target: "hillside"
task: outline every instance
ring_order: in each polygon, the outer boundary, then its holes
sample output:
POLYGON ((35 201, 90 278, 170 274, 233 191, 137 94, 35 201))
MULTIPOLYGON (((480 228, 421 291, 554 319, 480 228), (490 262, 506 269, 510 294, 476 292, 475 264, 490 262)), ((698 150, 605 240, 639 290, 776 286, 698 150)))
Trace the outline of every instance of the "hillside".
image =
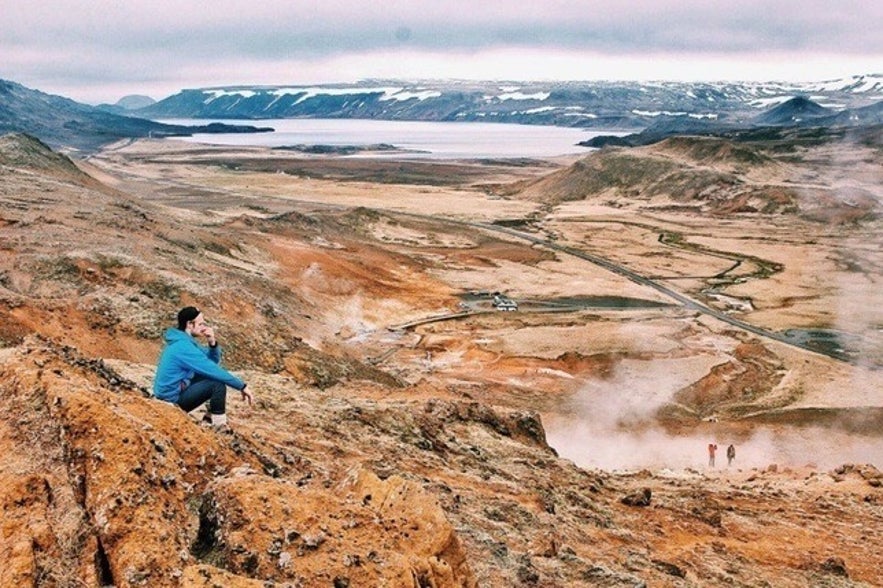
MULTIPOLYGON (((0 141, 0 451, 2 586, 467 586, 871 586, 878 582, 883 534, 883 475, 870 462, 880 454, 879 417, 847 427, 841 417, 852 411, 875 415, 880 378, 873 349, 856 364, 771 341, 716 322, 615 274, 488 227, 540 227, 563 243, 591 245, 648 275, 683 272, 679 287, 698 296, 697 276, 730 275, 733 287, 761 308, 758 324, 817 325, 832 304, 857 309, 848 292, 829 294, 826 284, 872 276, 877 266, 873 220, 851 232, 812 235, 799 216, 783 229, 735 214, 711 230, 715 217, 679 212, 662 226, 679 229, 684 247, 659 249, 656 231, 617 216, 581 222, 527 200, 497 198, 484 190, 500 169, 466 164, 475 187, 439 181, 416 183, 406 161, 399 162, 404 183, 376 183, 360 168, 361 182, 277 174, 306 155, 253 149, 232 151, 146 140, 101 152, 87 162, 70 161, 30 138, 15 134, 0 141), (228 402, 231 432, 218 433, 176 408, 148 397, 162 332, 188 303, 203 307, 224 346, 225 364, 248 381, 258 397, 251 411, 232 393, 228 402), (739 446, 734 466, 704 467, 708 440, 739 446), (482 295, 500 287, 521 303, 518 312, 495 312, 482 295), (756 271, 780 242, 794 254, 770 271, 756 271), (712 248, 753 249, 737 265, 712 248), (613 457, 618 465, 602 468, 586 465, 582 457, 613 457), (260 158, 254 169, 234 169, 225 162, 260 158), (828 279, 805 280, 822 267, 828 279), (855 237, 869 246, 848 250, 855 237)), ((658 162, 658 174, 689 161, 723 175, 787 173, 787 163, 749 146, 676 140, 635 154, 658 162)), ((879 329, 874 304, 856 317, 838 316, 842 330, 879 329)), ((635 169, 616 170, 617 178, 653 182, 635 169)), ((546 175, 546 165, 517 173, 546 175)), ((443 177, 454 172, 448 163, 435 171, 443 177)), ((816 150, 802 157, 829 159, 816 150)))
POLYGON ((686 136, 669 138, 649 146, 629 149, 607 148, 596 154, 586 157, 567 168, 535 181, 528 181, 508 188, 511 194, 552 204, 576 200, 591 200, 617 207, 640 207, 648 210, 678 207, 698 213, 725 216, 736 214, 795 214, 810 218, 835 222, 849 222, 879 214, 881 204, 870 192, 854 186, 828 185, 818 182, 808 185, 802 177, 810 175, 807 164, 792 151, 780 152, 773 141, 734 141, 722 138, 686 136))
POLYGON ((90 183, 98 185, 89 175, 80 170, 72 160, 61 154, 55 152, 37 138, 22 134, 9 133, 0 136, 0 165, 10 170, 27 171, 42 175, 65 178, 73 182, 90 183))
MULTIPOLYGON (((7 237, 17 243, 15 255, 7 254, 0 261, 6 305, 1 311, 0 341, 16 344, 24 333, 34 332, 53 337, 60 336, 86 353, 103 357, 136 357, 146 353, 178 307, 198 298, 223 299, 225 312, 215 318, 221 326, 238 319, 247 311, 258 328, 258 336, 242 333, 232 340, 227 351, 235 361, 249 356, 256 366, 277 370, 283 362, 293 367, 302 361, 306 370, 317 369, 313 377, 329 385, 343 374, 356 372, 389 381, 389 376, 346 358, 321 360, 323 354, 301 342, 305 326, 297 320, 271 326, 274 312, 297 318, 310 310, 308 302, 291 297, 282 285, 268 276, 273 264, 266 254, 255 248, 254 240, 262 241, 260 228, 246 229, 242 237, 230 238, 227 227, 208 225, 194 230, 187 221, 168 217, 166 212, 100 183, 78 170, 71 161, 24 135, 3 136, 2 175, 2 221, 7 237), (82 341, 75 334, 77 329, 91 326, 103 326, 82 341), (246 275, 251 285, 246 294, 236 285, 246 275)), ((281 218, 267 222, 281 230, 291 221, 281 218)))
POLYGON ((270 129, 217 124, 195 127, 163 124, 140 118, 119 115, 88 106, 63 97, 46 94, 10 81, 0 80, 0 134, 13 133, 24 133, 34 136, 52 147, 75 151, 92 152, 103 146, 119 140, 143 137, 184 136, 199 132, 258 132, 270 129))
POLYGON ((827 108, 804 97, 795 97, 742 121, 681 117, 663 117, 639 132, 628 135, 600 135, 579 143, 583 146, 600 148, 608 146, 631 147, 650 145, 672 137, 687 135, 718 137, 740 142, 784 140, 787 146, 793 146, 796 142, 816 144, 841 141, 846 136, 860 134, 879 127, 883 122, 883 101, 860 107, 841 109, 827 108))
POLYGON ((832 116, 832 111, 805 97, 800 96, 792 99, 758 116, 756 122, 762 125, 778 126, 779 125, 812 124, 812 121, 832 116))
POLYGON ((70 349, 30 340, 21 349, 2 354, 0 398, 6 417, 0 432, 0 446, 9 457, 2 466, 5 564, 0 576, 3 585, 229 586, 244 587, 290 582, 312 585, 467 586, 632 586, 646 582, 659 586, 678 586, 695 577, 706 585, 774 583, 779 586, 824 585, 872 585, 877 579, 882 523, 877 504, 883 475, 871 467, 848 467, 831 474, 771 471, 712 479, 695 472, 677 476, 644 472, 622 476, 581 470, 549 449, 533 415, 501 412, 467 401, 367 402, 342 391, 325 394, 278 377, 249 374, 265 393, 252 415, 235 408, 239 430, 231 435, 215 435, 172 407, 143 397, 135 385, 98 361, 82 358, 70 349), (25 415, 12 407, 28 405, 25 415))

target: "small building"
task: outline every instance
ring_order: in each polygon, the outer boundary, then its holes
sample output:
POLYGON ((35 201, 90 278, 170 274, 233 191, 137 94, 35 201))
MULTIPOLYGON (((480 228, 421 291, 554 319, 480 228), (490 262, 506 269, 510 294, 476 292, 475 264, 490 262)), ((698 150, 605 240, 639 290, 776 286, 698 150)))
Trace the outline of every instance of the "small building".
POLYGON ((518 305, 515 301, 508 297, 504 295, 499 293, 495 293, 492 304, 497 310, 502 311, 518 311, 518 305))

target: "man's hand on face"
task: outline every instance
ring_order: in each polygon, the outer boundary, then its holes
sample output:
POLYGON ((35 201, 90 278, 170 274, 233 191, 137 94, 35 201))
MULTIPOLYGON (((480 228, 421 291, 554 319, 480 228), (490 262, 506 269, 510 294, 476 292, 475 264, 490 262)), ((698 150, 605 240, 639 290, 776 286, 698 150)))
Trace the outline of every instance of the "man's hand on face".
POLYGON ((209 345, 213 346, 216 344, 216 340, 213 328, 206 324, 202 324, 197 327, 196 332, 197 335, 206 338, 209 345))

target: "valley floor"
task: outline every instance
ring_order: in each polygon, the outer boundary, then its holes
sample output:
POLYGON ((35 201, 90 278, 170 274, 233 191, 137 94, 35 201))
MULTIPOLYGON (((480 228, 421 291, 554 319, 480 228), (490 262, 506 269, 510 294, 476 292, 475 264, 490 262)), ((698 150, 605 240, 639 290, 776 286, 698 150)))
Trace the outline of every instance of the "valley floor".
MULTIPOLYGON (((423 176, 414 181, 409 161, 396 162, 398 173, 383 183, 365 180, 391 164, 343 158, 307 158, 314 176, 335 175, 352 164, 354 177, 325 179, 279 171, 303 165, 304 159, 254 149, 203 148, 166 142, 139 142, 102 155, 91 162, 122 188, 161 205, 193 211, 218 222, 241 215, 268 216, 294 211, 309 215, 360 207, 378 211, 382 216, 360 227, 364 246, 347 242, 347 255, 371 264, 388 263, 368 247, 419 260, 426 269, 406 279, 415 280, 405 298, 349 274, 350 292, 325 298, 322 322, 339 344, 409 381, 480 389, 473 393, 494 404, 539 410, 563 453, 582 465, 604 467, 679 467, 702 464, 706 440, 737 441, 754 467, 774 463, 828 467, 847 462, 883 463, 879 412, 855 416, 864 408, 883 408, 882 306, 877 286, 883 264, 879 223, 822 223, 792 215, 733 214, 715 217, 666 205, 674 199, 588 198, 554 204, 498 195, 497 185, 545 177, 551 165, 566 167, 573 159, 509 167, 471 162, 413 163, 423 176), (722 314, 805 346, 793 347, 698 313, 665 293, 560 250, 564 247, 609 261, 722 314), (489 312, 461 317, 466 293, 498 291, 521 303, 517 314, 489 312), (437 289, 442 282, 449 295, 433 308, 411 307, 414 291, 437 289), (447 314, 455 317, 392 333, 387 328, 447 314), (660 447, 666 449, 629 450, 622 456, 605 446, 660 447), (503 231, 559 246, 555 250, 503 231), (592 451, 569 449, 591 441, 592 451)), ((784 180, 811 175, 815 185, 837 188, 846 182, 842 168, 827 169, 817 153, 784 180)), ((837 161, 851 161, 851 181, 883 196, 867 154, 842 152, 837 161)), ((751 181, 763 185, 784 181, 781 169, 751 171, 751 181)), ((327 332, 304 337, 323 345, 327 332)))

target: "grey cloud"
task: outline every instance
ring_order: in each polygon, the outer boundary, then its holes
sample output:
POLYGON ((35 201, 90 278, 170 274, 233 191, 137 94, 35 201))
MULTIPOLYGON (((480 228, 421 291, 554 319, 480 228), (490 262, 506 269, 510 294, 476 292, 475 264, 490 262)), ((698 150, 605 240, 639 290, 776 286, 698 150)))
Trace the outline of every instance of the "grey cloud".
MULTIPOLYGON (((826 48, 849 52, 883 51, 880 41, 856 33, 845 40, 826 28, 796 28, 773 22, 748 22, 735 26, 725 23, 685 21, 669 22, 638 20, 612 27, 604 27, 591 24, 536 25, 529 23, 493 26, 469 24, 461 26, 412 24, 357 28, 353 27, 314 27, 307 29, 268 27, 259 31, 226 25, 210 29, 136 32, 103 35, 90 41, 99 49, 127 53, 166 50, 182 57, 227 57, 235 55, 258 57, 276 57, 283 55, 310 57, 379 50, 401 46, 405 41, 410 49, 434 51, 458 50, 469 51, 502 46, 547 47, 615 53, 634 53, 644 51, 687 51, 701 53, 726 51, 747 52, 759 50, 814 50, 826 48)), ((55 37, 54 42, 66 43, 69 48, 84 47, 82 36, 73 35, 69 38, 55 37)))
MULTIPOLYGON (((401 31, 408 31, 408 45, 429 50, 452 48, 475 49, 501 44, 535 46, 539 45, 604 51, 673 50, 710 51, 747 50, 759 47, 801 49, 836 43, 837 50, 883 50, 883 37, 874 23, 883 23, 883 3, 848 1, 835 4, 815 0, 725 3, 688 1, 624 2, 557 0, 533 6, 521 6, 513 2, 414 2, 392 1, 369 3, 264 1, 259 3, 217 1, 210 6, 200 3, 92 2, 88 11, 78 10, 87 3, 57 0, 41 2, 27 9, 13 8, 13 18, 0 37, 25 39, 38 43, 58 42, 76 44, 88 39, 105 48, 120 50, 158 46, 201 53, 268 55, 281 51, 316 55, 385 48, 401 43, 401 31)), ((20 6, 25 3, 2 0, 0 5, 20 6)))
POLYGON ((290 62, 292 72, 303 62, 383 51, 397 51, 465 54, 501 48, 555 49, 618 56, 676 53, 700 55, 728 53, 742 59, 755 53, 788 52, 829 52, 847 58, 852 55, 883 56, 883 38, 878 29, 883 20, 883 3, 864 0, 821 1, 817 0, 742 0, 738 2, 710 2, 703 0, 548 0, 542 3, 460 0, 381 0, 363 3, 338 0, 263 0, 257 3, 240 0, 189 1, 185 0, 44 0, 34 3, 0 0, 0 56, 0 76, 16 80, 81 80, 88 83, 179 79, 198 70, 222 71, 225 63, 251 64, 290 62))

